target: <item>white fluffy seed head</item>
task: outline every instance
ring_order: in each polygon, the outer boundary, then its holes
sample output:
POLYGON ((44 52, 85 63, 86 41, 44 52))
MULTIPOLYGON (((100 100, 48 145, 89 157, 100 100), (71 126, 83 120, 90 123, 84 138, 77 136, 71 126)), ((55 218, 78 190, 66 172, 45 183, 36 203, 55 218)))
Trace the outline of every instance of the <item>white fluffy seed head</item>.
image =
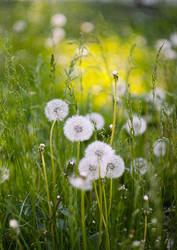
POLYGON ((67 120, 64 126, 64 133, 67 138, 71 141, 83 141, 87 140, 92 136, 94 128, 93 124, 91 123, 89 119, 83 116, 76 115, 67 119, 67 120))
POLYGON ((62 100, 58 99, 54 99, 50 101, 46 104, 45 110, 45 114, 46 116, 49 120, 50 121, 58 120, 62 121, 67 116, 69 111, 68 104, 62 100))
POLYGON ((147 172, 148 166, 149 165, 146 159, 145 159, 141 157, 134 159, 131 165, 131 173, 133 173, 133 167, 135 170, 135 172, 140 173, 142 175, 143 175, 147 172))
POLYGON ((6 181, 9 177, 9 169, 0 167, 0 184, 1 184, 6 181))
POLYGON ((112 156, 107 159, 106 170, 106 176, 109 178, 117 178, 121 176, 122 176, 123 173, 125 168, 124 162, 122 158, 118 155, 114 155, 112 156))
POLYGON ((99 165, 102 164, 106 163, 108 157, 113 155, 114 153, 114 151, 111 146, 103 142, 99 141, 94 141, 86 148, 85 153, 85 157, 91 159, 93 159, 93 161, 96 161, 99 165))
POLYGON ((79 166, 79 171, 80 175, 88 176, 86 177, 90 180, 95 180, 99 178, 99 175, 102 178, 104 178, 106 174, 106 166, 105 164, 101 164, 99 165, 97 161, 95 161, 90 158, 84 158, 80 161, 79 166))
POLYGON ((134 115, 132 121, 132 123, 130 119, 129 119, 125 125, 125 127, 126 131, 130 134, 131 129, 135 130, 134 131, 134 135, 136 136, 142 134, 146 131, 146 126, 147 128, 146 121, 142 118, 137 117, 139 116, 134 115))
POLYGON ((14 230, 18 229, 18 227, 19 225, 17 220, 16 219, 12 219, 9 221, 9 225, 12 229, 16 229, 14 230))
POLYGON ((156 140, 153 145, 153 149, 154 155, 158 157, 162 157, 165 156, 166 152, 167 144, 168 139, 166 138, 163 138, 156 140))
POLYGON ((88 178, 82 177, 70 177, 69 180, 70 184, 76 188, 80 189, 84 191, 87 191, 92 189, 92 183, 88 178))
POLYGON ((80 28, 82 32, 87 33, 91 33, 94 29, 95 27, 93 23, 87 22, 83 22, 85 23, 82 23, 80 28))
POLYGON ((97 130, 101 130, 103 128, 104 124, 104 120, 103 116, 98 113, 94 112, 92 113, 87 115, 88 118, 94 123, 97 130))
POLYGON ((61 27, 65 25, 67 21, 67 20, 66 16, 60 13, 58 13, 54 15, 51 17, 51 23, 52 25, 61 27))

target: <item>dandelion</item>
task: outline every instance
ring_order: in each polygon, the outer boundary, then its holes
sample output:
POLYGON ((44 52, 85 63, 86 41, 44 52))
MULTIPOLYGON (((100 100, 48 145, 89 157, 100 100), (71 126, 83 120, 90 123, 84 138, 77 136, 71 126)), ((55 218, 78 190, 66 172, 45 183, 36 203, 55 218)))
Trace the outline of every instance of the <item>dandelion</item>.
POLYGON ((162 157, 165 156, 166 153, 167 143, 166 141, 169 139, 166 138, 160 138, 162 139, 158 139, 154 142, 153 147, 153 149, 154 155, 158 157, 162 157))
POLYGON ((173 46, 176 47, 177 45, 177 33, 173 33, 170 35, 170 39, 173 46))
POLYGON ((13 26, 13 30, 18 33, 19 33, 25 30, 27 26, 26 22, 23 20, 19 20, 15 22, 13 26))
POLYGON ((110 157, 109 158, 107 164, 106 172, 106 176, 109 178, 117 178, 119 177, 123 174, 125 167, 123 159, 119 156, 118 155, 114 155, 110 157))
POLYGON ((51 17, 51 23, 53 26, 57 26, 62 27, 66 24, 67 20, 66 16, 60 13, 58 13, 54 15, 51 17))
POLYGON ((89 119, 83 116, 76 115, 67 119, 67 120, 64 126, 64 133, 67 138, 71 141, 84 141, 89 139, 92 135, 94 128, 93 124, 91 123, 89 119))
POLYGON ((106 162, 107 164, 107 159, 108 157, 113 155, 114 153, 114 149, 113 151, 112 147, 105 143, 100 141, 95 141, 92 143, 86 148, 85 153, 85 157, 91 159, 92 159, 100 164, 104 164, 106 162))
POLYGON ((103 128, 104 124, 104 118, 98 113, 94 112, 92 113, 87 115, 88 118, 94 123, 97 130, 101 130, 103 128))
POLYGON ((55 46, 58 42, 59 43, 64 39, 65 35, 65 30, 62 28, 58 27, 54 29, 53 32, 52 39, 55 46))
POLYGON ((82 32, 87 33, 91 33, 94 29, 95 28, 94 24, 93 24, 89 22, 85 22, 83 23, 82 23, 80 28, 82 32))
POLYGON ((64 120, 64 119, 68 114, 69 110, 68 105, 67 103, 59 99, 54 99, 50 101, 49 101, 46 106, 45 109, 45 113, 46 117, 50 120, 49 121, 61 120, 60 121, 64 120))
POLYGON ((79 176, 81 177, 70 177, 69 180, 70 184, 76 188, 80 189, 84 191, 87 191, 92 189, 92 182, 84 176, 79 176))
POLYGON ((136 171, 142 175, 143 175, 147 172, 148 164, 147 160, 141 157, 134 159, 131 165, 131 172, 133 172, 133 167, 135 168, 135 172, 136 171))
POLYGON ((9 222, 9 227, 10 227, 15 230, 18 229, 19 225, 17 220, 15 219, 11 219, 9 222))
POLYGON ((150 198, 146 195, 144 195, 143 199, 145 200, 143 201, 148 201, 149 199, 150 198))
POLYGON ((103 164, 99 166, 99 164, 91 159, 89 158, 84 158, 80 161, 79 166, 79 171, 80 175, 88 176, 86 177, 90 180, 95 180, 99 178, 99 176, 102 178, 104 178, 106 174, 106 167, 105 163, 103 166, 103 164))
POLYGON ((125 125, 124 126, 124 127, 129 134, 130 134, 131 128, 133 128, 135 136, 142 134, 146 131, 146 126, 147 128, 146 121, 142 118, 137 117, 139 116, 134 115, 133 117, 133 121, 131 122, 130 118, 125 125))
POLYGON ((1 184, 6 181, 9 177, 9 170, 6 168, 0 168, 0 184, 1 184))

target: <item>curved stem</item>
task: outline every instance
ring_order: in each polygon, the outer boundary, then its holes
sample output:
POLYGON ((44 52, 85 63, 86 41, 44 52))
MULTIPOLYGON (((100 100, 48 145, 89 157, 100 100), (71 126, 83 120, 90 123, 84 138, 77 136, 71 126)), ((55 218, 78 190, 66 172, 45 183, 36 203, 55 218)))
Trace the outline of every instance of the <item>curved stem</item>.
POLYGON ((85 223, 85 214, 84 199, 84 193, 85 195, 84 191, 81 191, 81 213, 82 227, 83 244, 83 249, 86 250, 87 248, 86 236, 85 223))
POLYGON ((53 149, 52 142, 53 132, 54 126, 56 122, 56 120, 54 120, 51 127, 50 132, 50 152, 51 158, 52 172, 53 186, 53 190, 54 204, 55 206, 56 194, 56 190, 55 192, 56 184, 55 170, 54 159, 53 149))

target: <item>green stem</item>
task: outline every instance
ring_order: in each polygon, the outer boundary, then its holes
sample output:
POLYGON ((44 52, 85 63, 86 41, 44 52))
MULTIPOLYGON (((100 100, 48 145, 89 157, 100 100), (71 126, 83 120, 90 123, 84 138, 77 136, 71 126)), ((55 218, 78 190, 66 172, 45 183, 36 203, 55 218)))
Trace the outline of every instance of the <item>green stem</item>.
POLYGON ((147 223, 148 225, 147 218, 147 214, 145 214, 145 219, 144 232, 144 245, 143 249, 145 249, 146 240, 147 234, 147 223))
POLYGON ((54 126, 56 122, 56 120, 54 120, 51 127, 50 134, 50 150, 51 160, 52 170, 53 186, 53 193, 54 201, 54 205, 55 207, 56 195, 56 180, 55 171, 54 158, 53 149, 52 142, 53 132, 54 126))
POLYGON ((102 200, 103 194, 102 196, 102 192, 101 179, 99 175, 99 194, 100 208, 100 216, 99 231, 99 238, 98 245, 98 249, 100 249, 102 237, 102 226, 103 220, 102 216, 103 218, 102 214, 103 216, 102 200))
POLYGON ((112 202, 112 177, 110 180, 110 192, 109 203, 108 214, 108 218, 109 218, 111 210, 112 202))
POLYGON ((42 151, 41 153, 42 165, 43 169, 45 182, 46 186, 47 195, 48 205, 50 218, 52 218, 52 211, 51 207, 50 198, 49 190, 48 181, 46 169, 44 157, 44 153, 42 151))
MULTIPOLYGON (((97 189, 96 184, 95 180, 94 182, 93 180, 94 185, 95 193, 98 205, 100 211, 101 211, 101 207, 99 198, 97 189)), ((106 222, 104 217, 102 213, 102 218, 104 226, 106 227, 106 222)), ((100 215, 101 217, 101 212, 100 215)))
MULTIPOLYGON (((116 114, 117 98, 117 90, 118 76, 114 76, 115 84, 115 89, 114 104, 113 119, 113 124, 111 138, 110 143, 111 147, 113 143, 115 128, 116 120, 116 114)), ((111 177, 110 184, 110 195, 109 202, 108 215, 108 219, 110 214, 112 202, 112 179, 111 177)))
POLYGON ((118 76, 114 76, 115 84, 115 91, 114 102, 113 117, 113 124, 111 136, 110 144, 112 147, 114 136, 115 131, 116 117, 116 113, 117 99, 117 88, 118 76))
POLYGON ((84 191, 81 191, 81 213, 82 227, 83 244, 83 249, 86 250, 87 248, 86 234, 85 225, 85 213, 84 198, 84 193, 85 195, 84 191))
POLYGON ((78 141, 77 144, 77 153, 76 166, 75 172, 76 176, 79 174, 78 166, 79 164, 80 150, 80 141, 78 141))
POLYGON ((107 205, 106 194, 105 190, 104 183, 102 183, 102 188, 104 200, 105 211, 106 223, 106 229, 105 227, 106 235, 106 249, 109 250, 110 250, 110 242, 109 238, 108 223, 108 214, 107 205))

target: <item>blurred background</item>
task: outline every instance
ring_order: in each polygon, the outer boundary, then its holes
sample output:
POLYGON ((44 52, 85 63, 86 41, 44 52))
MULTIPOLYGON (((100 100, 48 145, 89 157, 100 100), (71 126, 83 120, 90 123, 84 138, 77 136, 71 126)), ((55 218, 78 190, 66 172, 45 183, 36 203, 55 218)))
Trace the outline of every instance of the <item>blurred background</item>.
POLYGON ((0 1, 0 69, 3 77, 5 70, 5 64, 11 62, 14 66, 22 85, 26 73, 29 83, 28 93, 33 100, 38 100, 40 91, 40 97, 45 103, 48 99, 63 95, 64 89, 72 84, 75 88, 75 95, 78 100, 83 98, 90 97, 94 106, 102 106, 112 101, 112 83, 111 72, 116 69, 119 73, 121 87, 119 91, 122 95, 125 90, 125 83, 128 83, 132 95, 145 95, 152 87, 152 74, 159 49, 161 48, 160 55, 157 86, 163 87, 167 91, 176 91, 176 82, 175 78, 176 74, 175 64, 177 59, 177 0, 132 0, 112 1, 108 0, 90 1, 59 1, 55 0, 47 1, 0 1), (8 55, 10 60, 4 60, 8 55))

